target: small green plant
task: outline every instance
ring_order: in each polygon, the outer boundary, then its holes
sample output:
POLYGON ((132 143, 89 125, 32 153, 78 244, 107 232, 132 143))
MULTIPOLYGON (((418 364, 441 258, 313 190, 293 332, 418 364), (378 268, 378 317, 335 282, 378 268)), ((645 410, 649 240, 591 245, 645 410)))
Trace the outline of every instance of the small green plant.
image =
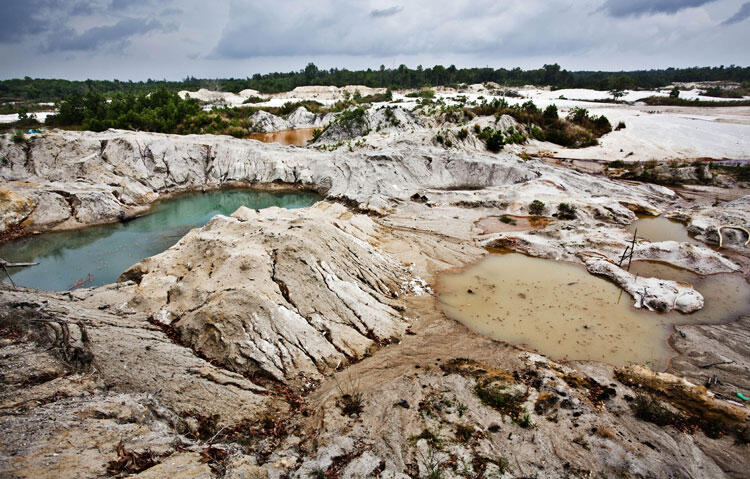
POLYGON ((363 406, 363 394, 359 387, 359 382, 352 379, 350 374, 344 385, 341 384, 335 376, 334 376, 340 395, 337 402, 344 415, 348 416, 361 413, 363 406))
POLYGON ((580 435, 573 439, 573 442, 579 445, 585 449, 588 450, 589 448, 589 444, 587 440, 582 436, 584 435, 580 435))
POLYGON ((544 111, 543 116, 545 119, 556 120, 558 119, 558 110, 555 104, 550 104, 544 111))
POLYGON ((541 216, 544 214, 546 207, 542 201, 538 200, 534 200, 529 206, 529 213, 533 216, 541 216))
POLYGON ((465 413, 466 413, 468 409, 467 405, 459 401, 456 406, 456 410, 459 417, 463 417, 465 413))
POLYGON ((515 225, 518 223, 512 218, 506 215, 502 215, 500 219, 501 222, 506 224, 515 225))
POLYGON ((572 220, 576 218, 576 210, 574 206, 568 203, 563 202, 558 205, 557 211, 557 215, 558 219, 567 220, 572 220))
POLYGON ((617 125, 615 129, 615 131, 619 131, 626 128, 626 124, 622 121, 620 121, 617 125))
POLYGON ((532 420, 531 416, 529 412, 524 412, 517 421, 518 425, 523 428, 527 429, 535 427, 535 425, 532 420))
POLYGON ((312 479, 325 479, 326 477, 326 471, 322 468, 316 468, 309 472, 308 476, 312 479))
POLYGON ((489 135, 489 136, 486 140, 486 146, 489 151, 496 153, 500 151, 503 147, 505 143, 502 133, 499 131, 495 131, 489 135))
POLYGON ((474 437, 475 433, 475 429, 470 425, 466 425, 458 424, 455 429, 455 436, 457 441, 464 443, 468 442, 474 437))
POLYGON ((439 450, 442 446, 442 439, 439 434, 434 432, 430 428, 426 428, 421 431, 419 435, 414 436, 410 437, 414 444, 415 443, 423 439, 431 446, 439 450))
POLYGON ((673 412, 654 398, 645 394, 638 394, 633 401, 631 406, 635 414, 639 419, 656 424, 660 426, 674 425, 682 421, 681 415, 673 412))
POLYGON ((460 140, 465 140, 468 136, 468 131, 466 128, 462 128, 456 133, 456 137, 460 140))
POLYGON ((521 404, 526 400, 527 395, 522 392, 508 392, 504 391, 502 386, 495 386, 477 381, 474 391, 478 398, 486 405, 498 411, 502 414, 511 417, 514 421, 518 421, 525 410, 521 404))
POLYGON ((435 141, 441 145, 445 143, 445 139, 442 134, 438 133, 435 137, 435 141))
POLYGON ((418 450, 418 455, 419 455, 423 466, 426 479, 443 479, 443 465, 440 459, 438 449, 430 443, 428 443, 427 453, 425 454, 418 450))
POLYGON ((15 130, 14 134, 12 135, 11 139, 14 143, 18 144, 26 142, 26 138, 24 132, 21 130, 15 130))
POLYGON ((474 124, 473 126, 473 130, 476 135, 480 135, 481 131, 482 131, 480 126, 478 125, 480 124, 474 124))
POLYGON ((680 94, 680 91, 678 87, 676 85, 670 92, 669 97, 672 98, 678 98, 680 94))

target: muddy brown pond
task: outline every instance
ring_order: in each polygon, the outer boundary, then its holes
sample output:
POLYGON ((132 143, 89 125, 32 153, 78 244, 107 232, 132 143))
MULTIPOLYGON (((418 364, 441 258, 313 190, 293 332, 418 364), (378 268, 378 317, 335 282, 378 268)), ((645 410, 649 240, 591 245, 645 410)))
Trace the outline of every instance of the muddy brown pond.
POLYGON ((662 216, 655 217, 645 216, 640 216, 638 220, 630 224, 627 230, 632 233, 637 229, 637 236, 652 242, 670 241, 685 242, 706 247, 709 246, 689 236, 687 229, 682 223, 672 220, 662 216))
POLYGON ((703 277, 689 272, 649 262, 634 262, 632 270, 644 276, 662 277, 667 273, 681 277, 668 278, 692 283, 706 297, 706 308, 689 316, 678 313, 661 314, 634 309, 632 298, 607 280, 589 274, 582 266, 530 257, 514 253, 499 255, 493 254, 462 271, 442 276, 438 285, 440 303, 447 315, 482 335, 520 345, 558 360, 596 360, 618 365, 633 363, 647 364, 656 369, 664 369, 674 353, 666 342, 674 324, 733 321, 741 314, 750 312, 750 285, 739 275, 715 275, 703 277))
POLYGON ((278 143, 283 145, 304 146, 313 138, 314 134, 315 128, 305 128, 301 129, 295 129, 264 133, 254 133, 249 135, 246 139, 252 139, 267 143, 278 143))

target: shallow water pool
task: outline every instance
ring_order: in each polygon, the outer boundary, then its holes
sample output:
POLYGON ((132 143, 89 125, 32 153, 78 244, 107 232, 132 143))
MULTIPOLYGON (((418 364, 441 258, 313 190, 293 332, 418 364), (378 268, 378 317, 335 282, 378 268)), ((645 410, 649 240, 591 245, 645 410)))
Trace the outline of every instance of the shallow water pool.
POLYGON ((263 133, 252 133, 246 138, 256 140, 267 143, 278 143, 283 145, 304 146, 311 140, 313 140, 315 128, 303 128, 299 129, 282 130, 273 132, 263 133))
POLYGON ((706 247, 710 246, 689 236, 687 229, 682 223, 672 220, 662 216, 654 217, 647 216, 641 218, 630 224, 627 230, 633 233, 637 228, 637 236, 652 242, 670 241, 685 242, 706 247))
POLYGON ((321 199, 318 195, 310 192, 266 192, 242 190, 229 190, 204 193, 192 193, 156 203, 149 214, 127 222, 89 227, 73 231, 51 232, 11 241, 0 245, 0 257, 11 262, 40 262, 38 266, 19 269, 14 268, 12 272, 13 281, 19 285, 41 289, 59 291, 85 286, 98 286, 114 282, 120 274, 143 258, 157 254, 172 246, 191 229, 205 225, 216 214, 230 215, 241 206, 258 209, 274 206, 289 208, 297 208, 309 206, 321 199))
MULTIPOLYGON (((617 365, 632 363, 648 364, 657 369, 664 369, 673 353, 667 342, 673 324, 696 322, 714 322, 735 319, 739 313, 750 311, 750 286, 738 275, 717 275, 705 278, 689 273, 699 291, 711 289, 706 298, 707 309, 694 315, 683 315, 679 313, 661 314, 634 309, 632 298, 611 282, 588 273, 583 266, 512 254, 490 255, 478 263, 456 273, 441 276, 438 286, 440 304, 447 315, 482 335, 520 345, 558 360, 595 360, 617 365)), ((643 276, 657 276, 654 265, 640 263, 633 269, 643 276)))

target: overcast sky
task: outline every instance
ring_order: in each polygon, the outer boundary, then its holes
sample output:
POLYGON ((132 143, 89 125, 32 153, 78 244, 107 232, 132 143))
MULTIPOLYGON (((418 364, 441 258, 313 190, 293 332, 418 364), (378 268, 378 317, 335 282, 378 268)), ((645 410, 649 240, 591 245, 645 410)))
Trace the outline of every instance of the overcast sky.
POLYGON ((82 79, 180 79, 190 75, 198 77, 246 77, 259 72, 299 70, 312 61, 322 68, 360 68, 397 67, 401 62, 411 67, 441 65, 536 68, 555 61, 568 70, 586 69, 609 70, 715 65, 750 65, 750 1, 736 0, 282 0, 264 2, 249 0, 0 0, 0 78, 35 77, 82 79))

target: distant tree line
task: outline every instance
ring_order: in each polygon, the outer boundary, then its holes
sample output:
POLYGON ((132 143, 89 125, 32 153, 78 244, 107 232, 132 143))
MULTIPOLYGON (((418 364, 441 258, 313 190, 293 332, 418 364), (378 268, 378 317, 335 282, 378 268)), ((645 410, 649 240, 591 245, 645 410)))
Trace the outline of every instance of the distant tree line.
POLYGON ((141 94, 163 89, 171 91, 206 89, 238 92, 244 89, 254 89, 266 94, 291 90, 298 86, 319 85, 342 86, 356 84, 372 87, 403 88, 419 88, 427 86, 456 86, 462 84, 494 82, 510 86, 533 85, 560 88, 585 88, 605 91, 640 88, 647 89, 662 87, 674 82, 709 81, 729 81, 750 84, 750 67, 729 66, 713 67, 670 68, 659 70, 641 70, 622 72, 584 71, 568 71, 555 64, 532 70, 480 68, 460 68, 437 65, 431 68, 418 67, 412 70, 403 64, 393 70, 384 66, 374 70, 320 69, 311 62, 302 70, 284 73, 256 74, 248 78, 212 79, 200 79, 188 77, 180 81, 152 80, 142 81, 97 80, 75 81, 56 79, 33 79, 29 77, 0 81, 0 102, 19 101, 58 101, 75 94, 82 95, 93 93, 111 98, 119 94, 141 94))
POLYGON ((76 93, 58 103, 58 114, 47 117, 45 124, 52 126, 80 126, 83 130, 100 131, 112 128, 169 133, 175 132, 180 125, 190 118, 198 116, 203 111, 196 100, 180 98, 178 94, 162 87, 152 93, 133 93, 119 94, 109 100, 102 94, 89 92, 84 95, 76 93))

